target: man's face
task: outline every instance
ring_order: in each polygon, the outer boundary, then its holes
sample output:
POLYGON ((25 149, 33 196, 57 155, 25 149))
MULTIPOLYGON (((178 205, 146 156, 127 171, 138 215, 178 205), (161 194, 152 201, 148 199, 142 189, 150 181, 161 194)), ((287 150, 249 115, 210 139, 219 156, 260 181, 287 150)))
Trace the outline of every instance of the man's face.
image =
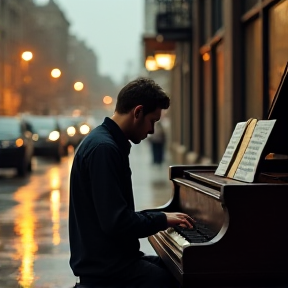
POLYGON ((161 108, 157 108, 156 110, 144 116, 142 110, 139 114, 139 117, 135 120, 133 132, 131 135, 130 139, 134 144, 138 144, 148 136, 148 134, 153 134, 154 132, 154 128, 155 122, 159 121, 161 116, 161 112, 162 110, 161 108))

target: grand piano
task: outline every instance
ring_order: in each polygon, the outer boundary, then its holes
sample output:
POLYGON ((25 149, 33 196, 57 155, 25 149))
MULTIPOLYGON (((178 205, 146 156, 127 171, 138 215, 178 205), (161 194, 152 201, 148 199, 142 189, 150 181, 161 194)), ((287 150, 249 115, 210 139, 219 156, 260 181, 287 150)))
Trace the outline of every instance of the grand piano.
POLYGON ((269 286, 283 285, 288 287, 288 162, 287 158, 288 152, 288 75, 287 66, 266 119, 277 119, 268 143, 262 154, 253 183, 247 183, 228 178, 215 175, 216 165, 181 165, 169 166, 169 178, 173 183, 173 196, 168 203, 162 207, 162 211, 179 211, 187 213, 197 221, 195 229, 189 230, 179 227, 169 228, 149 237, 149 241, 156 252, 163 260, 169 269, 180 282, 183 287, 193 287, 200 285, 223 286, 221 285, 269 286))

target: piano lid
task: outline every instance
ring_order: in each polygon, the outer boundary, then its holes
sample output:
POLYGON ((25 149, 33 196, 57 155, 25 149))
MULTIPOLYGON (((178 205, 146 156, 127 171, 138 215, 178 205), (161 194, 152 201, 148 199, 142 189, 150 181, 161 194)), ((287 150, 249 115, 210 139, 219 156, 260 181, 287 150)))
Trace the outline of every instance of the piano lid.
POLYGON ((274 127, 272 133, 269 138, 269 153, 274 153, 288 155, 288 61, 287 63, 279 85, 276 92, 269 110, 267 119, 277 119, 274 127))

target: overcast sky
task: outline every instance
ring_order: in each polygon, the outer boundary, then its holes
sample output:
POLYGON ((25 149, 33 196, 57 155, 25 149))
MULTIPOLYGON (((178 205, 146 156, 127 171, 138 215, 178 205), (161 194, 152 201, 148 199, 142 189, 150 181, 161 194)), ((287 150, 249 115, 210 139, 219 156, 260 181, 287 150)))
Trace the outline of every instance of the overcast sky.
MULTIPOLYGON (((89 48, 93 49, 98 59, 98 68, 101 74, 105 75, 109 75, 118 83, 122 82, 124 75, 128 72, 133 75, 140 68, 141 38, 144 27, 144 0, 54 0, 62 9, 71 25, 70 29, 71 33, 77 36, 80 40, 84 40, 89 48)), ((37 0, 34 2, 43 3, 48 2, 46 0, 37 0)))

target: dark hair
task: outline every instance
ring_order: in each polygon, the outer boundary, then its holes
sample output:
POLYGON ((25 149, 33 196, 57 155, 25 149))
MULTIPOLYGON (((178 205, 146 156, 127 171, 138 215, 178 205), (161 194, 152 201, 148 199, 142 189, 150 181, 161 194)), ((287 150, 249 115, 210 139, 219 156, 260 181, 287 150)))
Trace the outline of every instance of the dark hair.
POLYGON ((143 115, 149 114, 154 111, 158 108, 164 109, 168 109, 170 105, 170 99, 161 87, 153 80, 149 78, 140 77, 130 82, 122 88, 118 95, 117 100, 115 111, 121 114, 127 113, 135 107, 139 105, 143 105, 143 115))

